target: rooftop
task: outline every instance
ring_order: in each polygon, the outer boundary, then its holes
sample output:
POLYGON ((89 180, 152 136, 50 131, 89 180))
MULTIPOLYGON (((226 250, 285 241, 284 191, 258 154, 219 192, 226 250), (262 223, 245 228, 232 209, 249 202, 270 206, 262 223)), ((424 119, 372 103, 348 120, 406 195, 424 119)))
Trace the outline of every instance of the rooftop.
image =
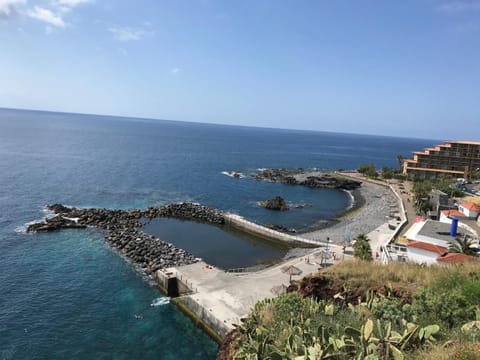
POLYGON ((450 209, 446 210, 443 210, 440 212, 449 217, 452 217, 463 218, 467 216, 463 213, 455 209, 450 209))
POLYGON ((472 260, 472 257, 462 253, 448 253, 437 257, 437 261, 449 264, 458 263, 466 261, 472 260))
POLYGON ((464 202, 460 204, 463 207, 471 211, 480 211, 480 206, 479 206, 476 204, 469 202, 464 202))
POLYGON ((448 252, 448 248, 424 242, 416 241, 413 241, 409 242, 408 247, 416 248, 419 249, 435 253, 441 255, 442 255, 448 252))
MULTIPOLYGON (((422 235, 428 237, 448 242, 454 239, 450 235, 451 224, 431 220, 427 220, 418 232, 418 235, 422 235)), ((465 229, 458 227, 457 232, 457 236, 462 236, 467 233, 465 229)))

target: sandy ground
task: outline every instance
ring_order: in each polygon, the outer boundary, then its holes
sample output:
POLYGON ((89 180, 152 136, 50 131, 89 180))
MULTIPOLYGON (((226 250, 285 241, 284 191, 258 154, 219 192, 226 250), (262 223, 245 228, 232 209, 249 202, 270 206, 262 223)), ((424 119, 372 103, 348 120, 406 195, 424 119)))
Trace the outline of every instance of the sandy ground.
MULTIPOLYGON (((354 204, 354 209, 338 219, 331 225, 325 228, 301 234, 302 237, 315 240, 325 243, 328 237, 332 243, 341 243, 345 241, 346 234, 350 233, 351 241, 361 234, 368 234, 389 220, 388 216, 392 213, 399 212, 398 203, 396 198, 389 188, 369 182, 363 181, 360 189, 356 190, 352 193, 355 199, 354 204)), ((321 226, 320 222, 317 226, 321 226)))

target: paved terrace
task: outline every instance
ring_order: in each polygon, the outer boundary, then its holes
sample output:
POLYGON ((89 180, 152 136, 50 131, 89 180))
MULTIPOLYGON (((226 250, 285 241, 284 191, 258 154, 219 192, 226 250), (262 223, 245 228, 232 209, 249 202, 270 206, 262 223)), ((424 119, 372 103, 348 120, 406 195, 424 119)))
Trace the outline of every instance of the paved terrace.
MULTIPOLYGON (((307 255, 257 272, 243 273, 229 273, 202 262, 176 268, 170 268, 165 271, 173 273, 192 290, 193 294, 187 296, 206 311, 210 312, 219 322, 224 324, 228 330, 233 329, 233 324, 238 324, 241 318, 247 316, 252 306, 260 300, 278 295, 271 289, 282 286, 289 286, 290 275, 284 271, 284 267, 292 265, 301 270, 302 274, 297 276, 293 275, 292 279, 299 279, 308 274, 317 272, 321 266, 320 250, 318 249, 307 255)), ((337 246, 330 246, 337 254, 342 254, 342 249, 337 246)), ((326 265, 330 265, 335 261, 331 257, 326 265)), ((341 260, 337 256, 337 261, 341 260)))

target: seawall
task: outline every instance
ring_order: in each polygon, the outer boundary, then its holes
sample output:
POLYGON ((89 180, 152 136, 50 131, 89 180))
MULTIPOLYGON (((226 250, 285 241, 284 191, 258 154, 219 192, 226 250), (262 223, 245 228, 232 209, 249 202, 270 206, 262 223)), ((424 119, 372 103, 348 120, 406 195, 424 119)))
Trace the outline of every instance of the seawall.
POLYGON ((224 213, 225 224, 245 232, 264 238, 268 239, 292 244, 293 245, 303 245, 307 244, 313 247, 318 247, 323 245, 317 241, 309 239, 304 238, 300 236, 296 236, 280 232, 255 223, 248 220, 239 215, 231 213, 224 213))

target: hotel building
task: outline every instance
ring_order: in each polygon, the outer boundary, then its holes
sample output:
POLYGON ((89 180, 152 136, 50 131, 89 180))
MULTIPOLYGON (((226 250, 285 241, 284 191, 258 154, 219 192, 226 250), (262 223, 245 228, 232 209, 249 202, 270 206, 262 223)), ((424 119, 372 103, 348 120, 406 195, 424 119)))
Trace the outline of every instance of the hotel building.
POLYGON ((480 174, 480 142, 466 141, 448 141, 443 144, 437 145, 431 148, 427 148, 423 151, 418 151, 413 153, 413 159, 408 159, 404 160, 403 169, 403 174, 410 178, 431 179, 443 174, 454 177, 469 179, 474 175, 480 174))

